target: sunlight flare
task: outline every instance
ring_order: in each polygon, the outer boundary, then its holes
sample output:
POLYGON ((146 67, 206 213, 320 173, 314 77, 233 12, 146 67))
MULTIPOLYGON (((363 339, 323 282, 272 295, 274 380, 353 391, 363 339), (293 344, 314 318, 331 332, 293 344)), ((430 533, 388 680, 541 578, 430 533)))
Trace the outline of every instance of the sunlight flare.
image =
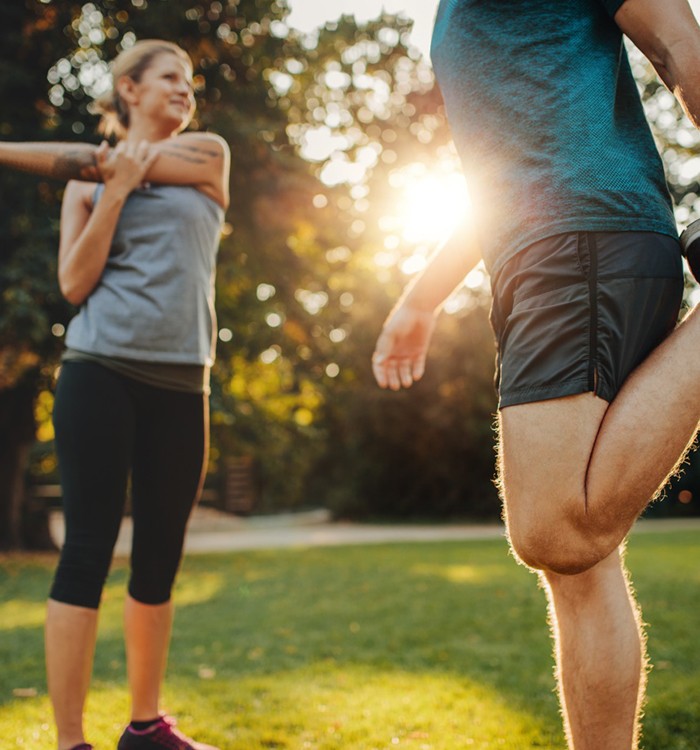
POLYGON ((405 240, 414 243, 436 243, 446 240, 466 213, 471 213, 471 204, 464 176, 457 172, 445 174, 430 173, 422 177, 410 177, 404 186, 400 218, 402 225, 402 235, 405 240))

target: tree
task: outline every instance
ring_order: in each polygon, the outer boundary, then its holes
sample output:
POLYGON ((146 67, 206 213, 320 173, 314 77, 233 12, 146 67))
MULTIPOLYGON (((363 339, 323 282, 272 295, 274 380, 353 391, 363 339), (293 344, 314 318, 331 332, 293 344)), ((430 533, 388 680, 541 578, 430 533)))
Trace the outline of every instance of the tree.
MULTIPOLYGON (((231 204, 222 238, 217 286, 220 348, 212 382, 212 473, 232 455, 253 456, 262 479, 262 510, 324 503, 345 516, 497 515, 491 427, 496 398, 492 383, 493 343, 487 320, 486 276, 479 271, 452 301, 437 330, 425 380, 410 393, 383 393, 373 384, 368 361, 382 321, 406 282, 433 249, 430 242, 405 230, 397 203, 404 185, 459 170, 443 107, 429 67, 408 44, 410 20, 389 14, 360 26, 347 16, 309 38, 287 29, 284 1, 101 0, 83 4, 28 0, 0 7, 4 45, 0 53, 0 82, 7 105, 0 116, 0 134, 6 138, 94 138, 96 119, 88 102, 104 86, 107 60, 138 38, 161 37, 179 42, 193 58, 199 91, 198 126, 220 132, 232 148, 231 204)), ((18 430, 18 417, 0 419, 0 438, 5 484, 0 493, 4 529, 16 529, 4 544, 21 542, 17 526, 21 479, 35 413, 39 414, 44 438, 50 438, 50 382, 57 367, 63 329, 72 311, 60 299, 55 281, 56 223, 60 186, 0 171, 4 199, 0 219, 6 243, 0 264, 0 401, 24 415, 24 430, 18 430)), ((680 205, 688 218, 700 208, 700 188, 681 184, 689 172, 679 167, 696 149, 697 139, 642 62, 634 62, 680 205), (681 139, 682 147, 668 146, 670 133, 681 139)), ((49 440, 34 448, 34 473, 55 471, 49 440)))
MULTIPOLYGON (((59 331, 68 318, 69 308, 61 299, 55 284, 55 241, 59 186, 4 171, 0 177, 3 197, 0 207, 0 234, 4 238, 0 267, 0 478, 0 549, 26 544, 45 548, 49 543, 46 513, 33 507, 25 496, 24 471, 35 433, 34 402, 38 390, 50 378, 60 344, 52 330, 59 331)), ((41 139, 48 137, 65 137, 70 134, 51 118, 51 110, 46 100, 46 72, 56 58, 56 51, 67 44, 61 28, 69 19, 69 12, 29 0, 23 3, 3 4, 0 8, 0 95, 4 103, 0 115, 0 133, 3 138, 41 139)))
MULTIPOLYGON (((107 59, 139 37, 161 36, 178 40, 191 54, 205 92, 200 99, 200 125, 217 128, 231 143, 236 159, 231 191, 237 197, 226 227, 228 238, 222 244, 223 279, 237 277, 225 288, 233 303, 222 305, 224 316, 229 307, 243 308, 250 293, 250 274, 244 269, 250 249, 270 241, 257 219, 255 200, 275 174, 285 173, 287 191, 297 188, 305 175, 299 169, 296 183, 291 169, 275 165, 289 159, 275 142, 284 132, 284 120, 270 103, 264 73, 286 42, 272 30, 285 11, 283 4, 260 4, 251 0, 226 4, 158 1, 137 3, 106 0, 98 3, 73 4, 29 1, 19 4, 4 4, 0 10, 4 45, 1 54, 3 94, 8 105, 2 109, 0 128, 3 137, 18 139, 94 139, 95 116, 89 106, 90 96, 104 86, 107 59)), ((70 309, 60 298, 55 280, 57 218, 61 187, 5 171, 0 174, 4 200, 0 219, 7 242, 0 269, 2 282, 0 382, 4 401, 14 408, 0 424, 3 471, 0 493, 1 544, 6 547, 25 543, 19 521, 29 437, 35 433, 33 411, 38 392, 48 393, 70 309), (8 416, 22 414, 23 426, 8 416)))

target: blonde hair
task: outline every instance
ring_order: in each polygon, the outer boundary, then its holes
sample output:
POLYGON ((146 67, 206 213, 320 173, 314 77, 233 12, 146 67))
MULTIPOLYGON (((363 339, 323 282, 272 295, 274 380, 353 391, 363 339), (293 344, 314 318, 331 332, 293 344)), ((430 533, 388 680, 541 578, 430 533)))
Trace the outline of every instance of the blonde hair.
POLYGON ((176 44, 164 40, 148 39, 136 42, 133 46, 122 51, 111 63, 112 88, 95 100, 96 111, 102 116, 98 129, 102 133, 108 137, 114 135, 118 138, 124 137, 129 126, 129 111, 128 106, 121 98, 117 90, 116 83, 119 79, 125 76, 138 83, 143 74, 150 66, 156 57, 164 53, 175 54, 192 69, 192 61, 186 52, 176 44))

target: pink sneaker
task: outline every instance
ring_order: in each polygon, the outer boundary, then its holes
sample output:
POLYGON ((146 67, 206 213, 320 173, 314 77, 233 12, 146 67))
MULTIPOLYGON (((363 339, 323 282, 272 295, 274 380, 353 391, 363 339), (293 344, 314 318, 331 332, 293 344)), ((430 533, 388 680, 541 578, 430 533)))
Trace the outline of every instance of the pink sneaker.
POLYGON ((160 749, 171 750, 219 750, 219 748, 194 741, 175 729, 175 719, 162 715, 158 721, 145 730, 136 730, 129 726, 124 731, 118 743, 117 750, 156 750, 160 749))

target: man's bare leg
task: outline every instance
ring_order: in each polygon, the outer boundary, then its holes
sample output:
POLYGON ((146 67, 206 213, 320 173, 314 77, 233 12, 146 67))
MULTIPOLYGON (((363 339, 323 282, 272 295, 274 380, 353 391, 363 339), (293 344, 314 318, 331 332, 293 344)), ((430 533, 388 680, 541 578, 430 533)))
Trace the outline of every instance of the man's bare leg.
POLYGON ((609 555, 622 542, 637 517, 671 474, 695 437, 700 415, 700 315, 696 309, 630 376, 611 405, 589 393, 508 407, 500 411, 501 466, 500 475, 511 542, 515 551, 530 567, 566 574, 581 573, 609 555))
POLYGON ((590 394, 506 407, 500 411, 500 477, 510 541, 515 554, 529 567, 544 571, 558 631, 558 652, 563 708, 575 750, 636 748, 637 715, 643 691, 642 660, 634 608, 619 561, 613 555, 634 522, 674 469, 694 438, 700 418, 700 315, 696 309, 629 377, 612 405, 590 394), (610 696, 619 696, 622 708, 610 696), (590 671, 581 671, 586 662, 590 671))
MULTIPOLYGON (((570 510, 581 500, 581 488, 585 486, 586 467, 575 464, 576 456, 589 455, 608 407, 606 403, 588 394, 539 404, 550 419, 546 439, 553 441, 550 454, 533 462, 528 471, 539 474, 543 493, 537 496, 520 494, 516 476, 526 488, 531 480, 525 467, 517 459, 523 451, 509 451, 507 433, 502 434, 502 476, 506 514, 512 546, 517 555, 532 567, 546 570, 541 575, 548 593, 553 631, 555 636, 559 686, 563 715, 571 750, 634 750, 644 683, 639 628, 617 550, 602 558, 611 540, 608 535, 599 536, 597 528, 586 529, 581 523, 586 517, 585 508, 578 514, 570 510), (555 434, 566 436, 556 442, 555 434)), ((507 412, 522 409, 511 407, 502 411, 502 424, 507 412)))
POLYGON ((586 572, 572 576, 562 576, 552 573, 540 575, 550 603, 550 620, 554 637, 559 692, 569 747, 573 750, 629 750, 638 746, 640 708, 646 678, 644 644, 637 608, 632 596, 618 550, 586 572))

